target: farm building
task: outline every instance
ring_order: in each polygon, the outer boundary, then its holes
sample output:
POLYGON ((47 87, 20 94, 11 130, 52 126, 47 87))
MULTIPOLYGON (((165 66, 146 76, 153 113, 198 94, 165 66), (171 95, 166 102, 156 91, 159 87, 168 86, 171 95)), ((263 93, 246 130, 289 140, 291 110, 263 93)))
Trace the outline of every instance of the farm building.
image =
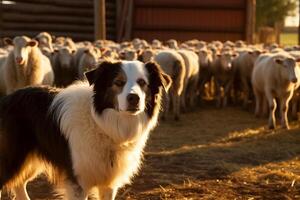
POLYGON ((252 42, 253 38, 255 18, 253 13, 255 12, 255 0, 184 0, 88 0, 83 1, 79 0, 1 0, 0 15, 0 37, 8 36, 9 37, 25 34, 33 36, 42 31, 47 31, 55 35, 69 36, 77 40, 92 40, 102 38, 110 39, 118 41, 127 40, 136 37, 144 38, 147 40, 151 40, 155 38, 163 40, 171 38, 182 40, 187 40, 193 38, 204 40, 236 40, 240 39, 252 42))

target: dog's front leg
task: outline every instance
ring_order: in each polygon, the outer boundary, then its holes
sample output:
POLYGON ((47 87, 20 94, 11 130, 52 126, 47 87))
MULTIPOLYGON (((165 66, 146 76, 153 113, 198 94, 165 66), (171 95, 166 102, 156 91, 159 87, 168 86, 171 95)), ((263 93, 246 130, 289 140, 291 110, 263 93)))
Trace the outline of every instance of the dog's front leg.
POLYGON ((69 200, 86 200, 88 199, 88 195, 87 195, 86 191, 83 190, 81 186, 76 183, 70 181, 66 181, 65 183, 66 191, 66 199, 69 200))
POLYGON ((99 200, 114 200, 116 196, 117 192, 117 189, 114 189, 106 187, 99 187, 99 200))

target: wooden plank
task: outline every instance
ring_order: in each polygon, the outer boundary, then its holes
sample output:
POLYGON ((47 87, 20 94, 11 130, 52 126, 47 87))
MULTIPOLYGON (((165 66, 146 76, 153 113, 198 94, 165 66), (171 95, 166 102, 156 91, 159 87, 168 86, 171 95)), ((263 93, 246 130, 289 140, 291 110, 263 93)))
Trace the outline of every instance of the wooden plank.
POLYGON ((141 0, 135 0, 135 6, 140 7, 164 8, 183 8, 187 9, 192 8, 206 8, 221 9, 225 8, 230 9, 244 9, 246 6, 245 1, 241 0, 197 0, 199 1, 191 0, 141 0))
POLYGON ((106 22, 105 5, 105 0, 94 0, 94 36, 95 34, 94 39, 96 40, 101 39, 105 39, 106 37, 106 25, 105 20, 106 22))
POLYGON ((44 5, 46 4, 55 6, 70 7, 84 8, 88 8, 92 9, 93 7, 93 0, 83 0, 85 1, 79 0, 15 0, 15 2, 22 3, 29 3, 37 5, 37 4, 44 5))
POLYGON ((205 40, 205 41, 220 40, 224 42, 224 41, 229 40, 236 41, 234 40, 239 40, 244 38, 244 33, 232 33, 212 32, 200 32, 192 31, 188 32, 178 31, 177 32, 171 31, 161 31, 153 30, 151 31, 134 31, 132 37, 134 38, 136 37, 146 39, 147 41, 151 41, 154 39, 158 39, 162 41, 165 41, 171 38, 173 38, 179 41, 184 41, 192 39, 205 40))
POLYGON ((3 28, 4 30, 8 29, 13 30, 24 30, 31 31, 29 30, 44 31, 60 31, 73 32, 77 32, 88 33, 93 32, 93 26, 88 26, 64 24, 58 24, 38 23, 22 23, 10 22, 7 22, 3 23, 3 28))
POLYGON ((59 7, 51 5, 44 5, 25 3, 19 3, 17 4, 7 4, 3 5, 3 8, 4 12, 24 13, 31 14, 45 15, 48 14, 55 14, 59 15, 59 14, 75 16, 89 16, 89 17, 93 16, 93 12, 91 12, 91 9, 81 8, 60 7, 59 7))
POLYGON ((76 16, 68 16, 60 14, 61 15, 54 15, 56 14, 48 15, 41 15, 43 16, 39 17, 38 18, 36 14, 23 14, 11 12, 5 12, 1 14, 3 15, 3 21, 8 22, 22 22, 41 23, 46 23, 50 24, 54 23, 54 24, 58 23, 73 24, 92 25, 94 24, 93 18, 89 17, 81 16, 80 17, 76 16))
POLYGON ((134 25, 135 29, 152 29, 182 29, 186 30, 195 29, 220 30, 239 30, 244 33, 245 25, 245 13, 241 10, 230 10, 196 9, 180 9, 152 8, 135 8, 134 25))
POLYGON ((133 30, 142 31, 159 31, 164 32, 162 31, 185 32, 195 32, 193 31, 200 32, 212 32, 231 33, 244 33, 244 30, 240 29, 232 29, 216 27, 211 28, 199 27, 179 27, 181 26, 175 27, 159 27, 153 26, 151 27, 142 27, 136 28, 133 30))

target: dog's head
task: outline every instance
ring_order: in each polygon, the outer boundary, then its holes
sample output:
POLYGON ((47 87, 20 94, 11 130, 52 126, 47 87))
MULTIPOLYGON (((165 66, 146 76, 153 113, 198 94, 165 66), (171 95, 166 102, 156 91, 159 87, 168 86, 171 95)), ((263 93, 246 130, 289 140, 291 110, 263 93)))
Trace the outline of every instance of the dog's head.
POLYGON ((124 61, 115 63, 109 62, 103 62, 95 69, 85 74, 90 85, 93 85, 94 94, 93 99, 93 105, 97 113, 100 114, 106 109, 110 108, 125 113, 132 115, 136 115, 142 112, 146 112, 150 118, 154 113, 159 111, 161 101, 162 89, 169 90, 171 83, 171 78, 163 72, 158 64, 151 62, 145 64, 138 61, 124 61))

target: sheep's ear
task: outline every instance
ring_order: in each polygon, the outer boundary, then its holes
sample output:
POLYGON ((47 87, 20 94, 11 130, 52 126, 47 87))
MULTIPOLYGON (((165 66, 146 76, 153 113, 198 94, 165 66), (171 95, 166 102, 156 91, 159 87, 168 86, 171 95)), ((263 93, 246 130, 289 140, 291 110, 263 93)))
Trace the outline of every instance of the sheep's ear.
POLYGON ((275 58, 275 62, 278 64, 282 65, 283 63, 283 59, 281 58, 275 58))
POLYGON ((27 43, 28 46, 34 47, 38 45, 38 42, 35 40, 33 39, 28 42, 27 43))
POLYGON ((254 51, 255 55, 259 56, 258 55, 262 54, 262 52, 263 51, 257 50, 254 51))
POLYGON ((252 55, 253 53, 253 51, 248 51, 248 54, 252 55))
POLYGON ((73 54, 77 51, 73 49, 72 51, 71 49, 71 54, 73 54))
POLYGON ((172 80, 170 76, 162 72, 162 74, 161 72, 164 81, 163 82, 163 86, 166 92, 168 92, 168 91, 170 88, 172 84, 172 80))
POLYGON ((138 49, 136 52, 138 56, 141 55, 142 55, 143 51, 142 49, 138 49))
POLYGON ((13 42, 11 38, 5 37, 3 40, 5 45, 13 45, 13 42))
POLYGON ((84 52, 84 53, 88 53, 89 51, 89 49, 85 49, 84 52))

